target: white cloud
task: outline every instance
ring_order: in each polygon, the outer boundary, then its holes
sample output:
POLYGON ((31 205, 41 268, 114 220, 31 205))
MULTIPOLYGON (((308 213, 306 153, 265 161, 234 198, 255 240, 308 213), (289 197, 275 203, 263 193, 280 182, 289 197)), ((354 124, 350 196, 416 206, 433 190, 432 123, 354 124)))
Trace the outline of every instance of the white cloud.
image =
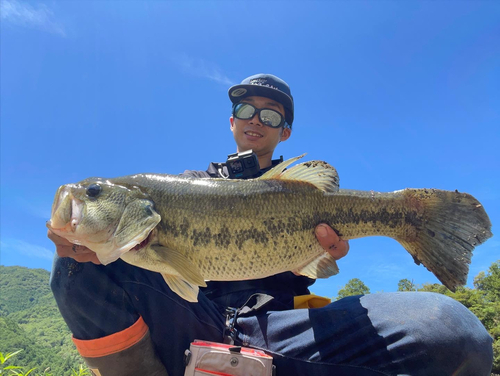
POLYGON ((230 86, 235 85, 215 64, 202 59, 198 59, 190 57, 185 54, 181 53, 182 54, 171 55, 171 61, 180 68, 184 72, 193 76, 200 77, 214 81, 218 83, 226 86, 230 86))
POLYGON ((21 255, 49 260, 52 260, 54 256, 54 252, 44 247, 34 244, 18 239, 5 239, 7 240, 2 240, 0 244, 2 253, 4 252, 15 253, 21 255))
POLYGON ((21 26, 36 28, 45 31, 65 36, 66 34, 62 25, 55 21, 53 11, 44 4, 38 4, 36 8, 33 6, 24 2, 16 0, 2 0, 0 3, 0 13, 2 22, 6 22, 21 26))

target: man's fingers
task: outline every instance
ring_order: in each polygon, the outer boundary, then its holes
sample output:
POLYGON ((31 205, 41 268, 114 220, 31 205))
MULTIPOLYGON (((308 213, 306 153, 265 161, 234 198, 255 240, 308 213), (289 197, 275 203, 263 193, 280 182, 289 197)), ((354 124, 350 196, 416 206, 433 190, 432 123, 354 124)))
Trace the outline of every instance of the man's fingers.
POLYGON ((74 259, 79 262, 91 262, 95 264, 101 264, 95 252, 84 246, 70 243, 67 239, 61 237, 48 230, 48 238, 52 240, 56 247, 56 251, 59 257, 69 257, 74 259))
POLYGON ((95 264, 101 264, 97 257, 96 253, 84 246, 75 245, 71 244, 70 246, 63 246, 59 245, 56 247, 56 251, 59 257, 69 257, 74 259, 79 262, 91 262, 95 264))
POLYGON ((76 254, 95 254, 95 252, 84 246, 75 244, 72 244, 71 247, 72 252, 76 254))
POLYGON ((337 260, 343 257, 348 253, 349 249, 349 245, 347 241, 340 240, 340 239, 333 229, 329 226, 325 224, 320 224, 315 228, 315 233, 318 240, 322 247, 333 257, 337 260))
POLYGON ((52 240, 56 245, 57 246, 62 245, 70 246, 73 244, 66 239, 57 235, 53 232, 50 230, 49 229, 47 235, 50 240, 52 240))
POLYGON ((328 252, 337 260, 347 255, 347 254, 349 250, 349 244, 347 240, 340 240, 339 244, 337 246, 333 246, 328 252))

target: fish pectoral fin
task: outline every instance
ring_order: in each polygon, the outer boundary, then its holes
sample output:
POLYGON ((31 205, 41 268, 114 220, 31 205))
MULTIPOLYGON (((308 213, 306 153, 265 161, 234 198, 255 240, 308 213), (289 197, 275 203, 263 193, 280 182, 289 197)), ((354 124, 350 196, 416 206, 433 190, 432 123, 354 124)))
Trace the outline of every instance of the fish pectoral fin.
POLYGON ((180 252, 157 244, 155 244, 150 247, 155 251, 155 255, 160 259, 160 261, 165 263, 175 270, 180 277, 188 283, 198 286, 207 287, 204 279, 196 266, 192 263, 180 252))
POLYGON ((163 278, 171 290, 177 294, 184 299, 190 302, 197 302, 198 300, 197 298, 199 290, 198 286, 190 283, 178 276, 170 275, 162 273, 163 278))
POLYGON ((313 279, 322 278, 327 278, 333 275, 336 275, 339 271, 336 261, 329 253, 325 252, 306 264, 302 267, 300 267, 292 271, 298 274, 306 276, 313 279))
POLYGON ((287 166, 299 159, 304 155, 290 159, 280 164, 271 170, 262 175, 259 179, 269 179, 292 180, 307 182, 313 185, 317 188, 325 192, 331 193, 339 191, 339 177, 336 169, 327 163, 322 161, 312 161, 301 163, 289 169, 286 169, 287 166))

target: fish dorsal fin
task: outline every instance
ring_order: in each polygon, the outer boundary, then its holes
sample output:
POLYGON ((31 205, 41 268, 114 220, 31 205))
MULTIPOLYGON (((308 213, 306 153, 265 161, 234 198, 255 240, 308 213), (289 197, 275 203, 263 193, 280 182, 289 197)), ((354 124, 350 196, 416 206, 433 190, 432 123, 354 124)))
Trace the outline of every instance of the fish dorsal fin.
POLYGON ((257 179, 268 180, 266 179, 280 178, 281 174, 285 171, 288 166, 298 160, 305 156, 306 155, 305 153, 297 157, 291 158, 287 160, 282 162, 266 172, 261 176, 257 179))
POLYGON ((289 169, 285 168, 305 155, 301 155, 301 156, 290 159, 278 165, 269 171, 262 175, 259 179, 272 179, 289 180, 304 181, 309 183, 321 190, 328 193, 337 192, 339 189, 339 177, 336 169, 327 163, 322 161, 311 161, 301 163, 289 169))
POLYGON ((188 283, 193 285, 205 287, 206 284, 197 267, 186 258, 181 252, 160 245, 151 245, 151 247, 155 252, 156 256, 163 262, 167 264, 170 270, 172 269, 176 272, 166 272, 168 275, 177 274, 180 278, 188 283))
POLYGON ((320 278, 327 278, 333 275, 336 275, 339 271, 336 261, 328 252, 324 252, 306 264, 302 267, 300 267, 293 271, 298 274, 306 276, 313 279, 320 278))
POLYGON ((170 289, 184 299, 190 302, 197 302, 198 300, 197 298, 199 290, 199 287, 188 282, 177 276, 165 274, 162 274, 163 277, 170 289))

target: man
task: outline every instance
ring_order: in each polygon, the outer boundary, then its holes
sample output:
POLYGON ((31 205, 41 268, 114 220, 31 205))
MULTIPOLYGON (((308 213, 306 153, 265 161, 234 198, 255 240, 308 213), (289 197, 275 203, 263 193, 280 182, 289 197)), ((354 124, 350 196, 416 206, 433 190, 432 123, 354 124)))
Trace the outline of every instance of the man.
MULTIPOLYGON (((105 267, 100 265, 93 251, 71 244, 49 232, 58 249, 50 284, 61 312, 73 334, 77 348, 90 366, 104 376, 123 375, 183 375, 183 352, 195 338, 219 342, 227 338, 225 308, 247 306, 249 313, 239 315, 231 334, 235 344, 263 348, 273 355, 278 375, 308 374, 363 375, 488 375, 492 365, 492 340, 478 319, 462 305, 442 295, 427 293, 390 293, 351 297, 313 309, 294 309, 295 297, 309 294, 308 287, 315 281, 289 272, 258 280, 229 282, 209 282, 198 296, 198 303, 188 303, 170 290, 159 274, 131 266, 119 260, 105 267), (265 297, 266 304, 248 298, 254 296, 265 297)), ((288 85, 276 76, 259 73, 228 89, 233 111, 229 121, 239 153, 252 149, 256 153, 261 169, 256 176, 280 162, 271 159, 276 146, 290 137, 294 118, 294 102, 288 85)), ((347 254, 349 244, 340 240, 328 225, 320 224, 316 229, 317 238, 325 250, 338 260, 347 254)), ((221 164, 210 164, 208 171, 185 171, 185 175, 204 178, 227 177, 227 170, 221 164)))

